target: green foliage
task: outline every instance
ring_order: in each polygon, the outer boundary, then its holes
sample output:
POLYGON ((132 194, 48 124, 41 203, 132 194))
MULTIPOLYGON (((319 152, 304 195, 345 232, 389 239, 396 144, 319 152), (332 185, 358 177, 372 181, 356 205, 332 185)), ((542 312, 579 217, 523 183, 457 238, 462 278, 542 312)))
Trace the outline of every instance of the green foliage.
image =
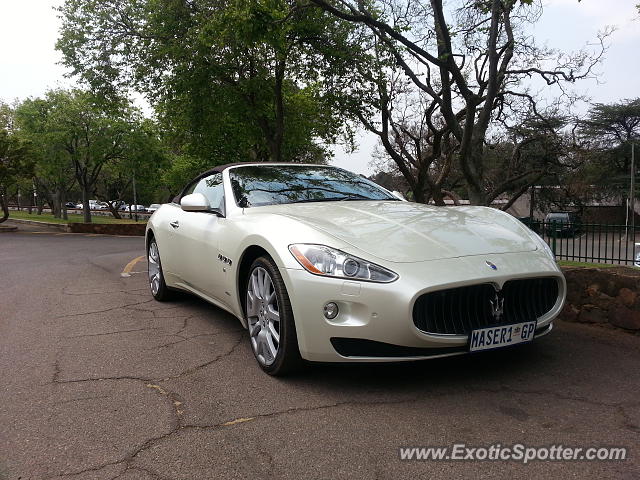
POLYGON ((33 165, 28 158, 28 146, 14 134, 9 133, 5 128, 0 131, 0 194, 4 194, 9 187, 18 182, 21 177, 27 177, 32 173, 33 165))
POLYGON ((0 102, 0 207, 2 211, 2 215, 0 218, 0 223, 4 222, 9 216, 7 193, 10 187, 18 184, 31 176, 33 172, 33 164, 29 156, 29 145, 16 134, 14 126, 14 119, 15 113, 12 107, 4 103, 0 102))
MULTIPOLYGON (((27 99, 16 109, 16 123, 20 136, 29 142, 32 147, 32 157, 36 163, 36 178, 39 185, 51 196, 56 195, 59 203, 76 181, 86 200, 98 191, 105 200, 120 198, 131 181, 134 172, 138 177, 142 192, 157 188, 159 179, 156 173, 163 165, 165 156, 162 149, 156 127, 149 121, 143 119, 139 111, 133 108, 126 99, 113 97, 109 99, 83 90, 53 90, 46 93, 45 98, 27 99)), ((89 220, 90 216, 86 208, 85 218, 89 220)))
POLYGON ((15 110, 12 106, 0 101, 0 195, 4 195, 9 187, 17 183, 24 178, 28 178, 33 172, 33 163, 30 158, 30 144, 18 135, 15 128, 15 110))
POLYGON ((329 157, 326 142, 334 142, 345 132, 354 55, 358 50, 355 29, 334 19, 320 10, 285 0, 196 0, 192 2, 149 0, 106 1, 67 0, 60 10, 63 21, 58 47, 64 55, 64 63, 96 89, 110 95, 122 88, 134 88, 144 93, 155 108, 169 147, 177 156, 198 157, 206 166, 248 160, 319 161, 329 157))
POLYGON ((609 104, 596 104, 591 108, 587 117, 579 123, 580 139, 584 146, 583 156, 584 162, 580 175, 588 184, 593 185, 604 196, 626 195, 628 190, 631 159, 632 143, 636 143, 636 164, 640 151, 640 98, 609 104))
POLYGON ((169 189, 171 195, 177 195, 188 182, 200 173, 207 170, 210 166, 206 161, 199 157, 184 155, 175 155, 171 160, 170 167, 163 172, 162 177, 163 182, 169 189))

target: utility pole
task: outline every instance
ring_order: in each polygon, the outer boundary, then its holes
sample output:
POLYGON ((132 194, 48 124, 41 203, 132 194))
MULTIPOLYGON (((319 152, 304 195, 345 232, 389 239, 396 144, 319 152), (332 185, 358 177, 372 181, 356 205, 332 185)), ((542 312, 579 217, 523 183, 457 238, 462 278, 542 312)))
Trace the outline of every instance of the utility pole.
POLYGON ((135 171, 133 174, 132 183, 133 190, 134 210, 134 214, 135 220, 137 223, 138 219, 138 214, 137 209, 138 211, 137 197, 136 188, 135 175, 135 171))
POLYGON ((635 154, 634 150, 635 145, 633 142, 631 145, 631 171, 630 192, 631 230, 635 242, 635 154))
POLYGON ((535 185, 531 185, 530 198, 530 206, 529 213, 530 221, 533 225, 534 216, 534 212, 535 192, 535 185))
POLYGON ((33 197, 33 202, 37 212, 40 213, 38 209, 37 188, 36 190, 35 180, 33 179, 32 178, 33 197))

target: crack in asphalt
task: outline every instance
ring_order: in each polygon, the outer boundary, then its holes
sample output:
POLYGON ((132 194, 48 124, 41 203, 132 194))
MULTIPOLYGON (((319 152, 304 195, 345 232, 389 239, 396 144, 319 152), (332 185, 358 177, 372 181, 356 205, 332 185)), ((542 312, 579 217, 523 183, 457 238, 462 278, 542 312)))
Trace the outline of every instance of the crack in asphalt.
MULTIPOLYGON (((159 426, 165 433, 145 439, 125 453, 119 460, 107 462, 81 470, 63 473, 44 478, 48 479, 73 477, 91 472, 96 472, 111 466, 120 466, 124 469, 110 479, 116 480, 129 472, 143 472, 156 480, 171 480, 159 473, 136 464, 141 454, 165 440, 182 431, 220 431, 230 428, 241 428, 244 423, 277 418, 281 416, 355 406, 372 407, 391 405, 411 404, 427 401, 423 392, 400 399, 378 400, 358 400, 338 401, 322 405, 293 407, 260 414, 251 414, 223 422, 208 425, 186 424, 183 416, 185 408, 184 399, 177 393, 172 391, 162 383, 191 375, 229 357, 241 346, 246 334, 244 329, 212 333, 203 333, 189 336, 185 335, 191 319, 201 314, 197 313, 171 316, 166 314, 173 310, 180 312, 181 307, 170 304, 163 308, 149 309, 142 306, 154 302, 152 298, 144 301, 131 303, 101 310, 63 315, 55 318, 79 317, 122 309, 132 312, 151 312, 151 316, 146 319, 169 319, 177 321, 170 328, 178 328, 178 332, 166 335, 181 339, 154 347, 147 350, 162 349, 200 337, 224 335, 240 333, 239 337, 228 350, 203 363, 187 368, 180 373, 162 378, 153 378, 131 375, 110 376, 97 378, 61 379, 62 371, 57 350, 55 357, 52 384, 66 384, 105 381, 130 381, 142 383, 144 388, 151 389, 169 402, 172 414, 170 418, 163 419, 159 426), (181 319, 181 325, 177 322, 181 319)), ((640 402, 603 402, 579 396, 574 396, 547 389, 535 390, 520 389, 506 385, 493 388, 480 387, 466 388, 467 392, 485 392, 493 394, 508 393, 531 395, 549 396, 564 402, 579 402, 590 405, 610 408, 623 419, 623 426, 634 433, 640 432, 640 427, 633 422, 631 414, 625 409, 639 406, 640 402)), ((67 339, 104 336, 151 330, 163 330, 158 327, 143 328, 92 334, 77 335, 58 338, 67 339)), ((142 296, 141 292, 147 288, 128 291, 73 293, 63 290, 63 294, 75 296, 122 293, 134 296, 142 296)), ((266 451, 258 450, 266 459, 271 479, 276 466, 272 454, 266 451)), ((105 398, 109 395, 77 398, 56 403, 60 404, 105 398)), ((430 392, 429 398, 443 397, 452 393, 448 391, 430 392)))
POLYGON ((245 337, 245 331, 243 331, 236 342, 226 353, 221 354, 217 356, 211 360, 196 366, 190 368, 177 375, 169 376, 164 378, 160 380, 160 382, 179 378, 185 376, 190 375, 206 367, 232 355, 235 351, 242 343, 242 342, 245 337))
POLYGON ((228 335, 239 332, 244 332, 243 328, 237 330, 233 330, 226 332, 221 332, 201 334, 192 335, 187 337, 177 334, 169 334, 165 336, 170 337, 176 337, 181 339, 156 346, 144 350, 146 351, 166 348, 172 346, 182 343, 186 342, 190 342, 194 339, 204 337, 212 337, 228 335))
POLYGON ((125 294, 140 295, 133 292, 148 292, 148 288, 143 288, 127 290, 128 289, 108 291, 103 290, 76 292, 72 292, 68 291, 68 287, 64 287, 61 291, 62 294, 68 296, 84 296, 107 295, 111 295, 121 293, 125 294))
POLYGON ((46 476, 42 477, 41 476, 42 480, 53 480, 61 478, 78 476, 86 473, 99 471, 110 466, 116 466, 124 462, 121 461, 116 461, 112 462, 103 463, 97 466, 87 468, 79 471, 59 474, 46 476))
MULTIPOLYGON (((139 305, 149 303, 153 301, 153 299, 149 299, 142 302, 135 302, 130 304, 120 305, 101 310, 97 310, 86 312, 74 313, 64 314, 53 318, 60 319, 74 317, 90 315, 99 313, 103 313, 121 309, 125 309, 139 305)), ((144 311, 150 311, 149 309, 144 311)))
MULTIPOLYGON (((125 470, 112 479, 116 480, 130 470, 137 470, 142 471, 159 480, 169 480, 156 472, 131 464, 140 454, 162 441, 182 431, 195 430, 207 430, 218 431, 242 425, 251 421, 257 421, 287 415, 353 406, 368 407, 417 403, 425 400, 424 394, 420 393, 404 399, 366 401, 362 400, 353 400, 306 407, 294 407, 262 414, 251 414, 232 420, 210 425, 184 424, 182 420, 183 411, 179 409, 183 404, 182 399, 175 393, 168 390, 165 386, 148 382, 144 387, 154 389, 162 396, 166 397, 172 404, 175 420, 169 431, 161 435, 149 438, 118 461, 105 463, 80 471, 64 473, 50 478, 71 476, 92 471, 96 471, 111 465, 126 464, 125 470)), ((482 391, 490 393, 510 392, 519 394, 532 395, 552 396, 562 401, 568 401, 581 402, 604 407, 614 407, 630 426, 636 431, 640 429, 632 423, 624 407, 640 406, 640 402, 626 402, 614 403, 594 401, 579 397, 575 397, 548 390, 528 390, 512 388, 504 385, 499 388, 493 389, 474 389, 474 391, 482 391)), ((230 351, 217 357, 213 360, 194 368, 197 370, 229 356, 240 343, 244 335, 240 339, 230 351)), ((271 471, 275 468, 273 459, 268 452, 260 452, 266 455, 271 471)), ((112 377, 104 380, 133 379, 130 377, 112 377)), ((442 392, 434 395, 441 398, 450 394, 450 392, 442 392)), ((193 373, 194 369, 189 369, 184 374, 193 373)), ((158 382, 176 378, 175 376, 164 379, 158 382)), ((140 377, 134 379, 143 381, 140 377)), ((433 391, 430 398, 434 397, 433 391)), ((93 381, 98 379, 87 379, 93 381)))
POLYGON ((108 332, 92 334, 85 334, 70 336, 65 336, 60 338, 67 339, 80 338, 91 337, 104 336, 120 334, 127 333, 144 331, 153 330, 160 330, 160 327, 147 327, 145 328, 124 330, 108 332))
MULTIPOLYGON (((630 414, 626 411, 625 406, 621 404, 616 407, 619 413, 624 420, 623 427, 635 433, 640 433, 640 426, 633 422, 630 414)), ((626 405, 626 407, 635 406, 639 406, 637 405, 626 405)))
POLYGON ((124 376, 98 377, 93 378, 75 379, 59 380, 53 383, 61 384, 65 384, 82 383, 89 382, 112 381, 128 380, 144 382, 150 382, 154 380, 150 378, 126 375, 124 376))
POLYGON ((640 405, 640 402, 631 402, 627 401, 623 402, 606 402, 590 399, 583 397, 568 395, 556 391, 545 389, 541 389, 537 390, 533 389, 519 389, 505 385, 502 385, 498 388, 474 387, 472 391, 476 392, 499 393, 506 392, 527 395, 551 396, 559 400, 579 402, 594 406, 602 407, 615 408, 622 406, 636 406, 640 405))
MULTIPOLYGON (((131 461, 141 452, 152 446, 154 442, 164 439, 183 428, 182 419, 184 401, 177 393, 169 391, 161 382, 182 377, 191 374, 230 356, 242 342, 246 335, 242 334, 236 343, 226 352, 217 356, 211 360, 186 370, 177 375, 171 376, 158 380, 130 375, 95 378, 60 380, 54 377, 54 383, 61 384, 103 381, 119 381, 124 380, 142 382, 146 388, 150 388, 156 391, 170 402, 172 410, 174 414, 172 423, 169 427, 170 431, 162 435, 148 439, 139 446, 127 454, 120 460, 105 463, 79 471, 65 472, 45 478, 50 479, 62 477, 76 476, 83 473, 99 470, 106 467, 123 463, 127 464, 127 469, 114 478, 120 477, 127 471, 131 461)), ((164 479, 157 473, 135 467, 159 479, 164 479)), ((61 370, 57 369, 58 376, 61 370)))

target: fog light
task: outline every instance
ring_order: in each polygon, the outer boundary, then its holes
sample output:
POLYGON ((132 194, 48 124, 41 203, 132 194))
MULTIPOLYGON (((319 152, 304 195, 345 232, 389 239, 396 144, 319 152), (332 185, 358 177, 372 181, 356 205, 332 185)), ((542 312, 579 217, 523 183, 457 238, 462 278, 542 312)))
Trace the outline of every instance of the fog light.
POLYGON ((338 306, 335 302, 330 302, 325 305, 323 309, 324 315, 327 319, 333 319, 338 315, 339 311, 338 306))

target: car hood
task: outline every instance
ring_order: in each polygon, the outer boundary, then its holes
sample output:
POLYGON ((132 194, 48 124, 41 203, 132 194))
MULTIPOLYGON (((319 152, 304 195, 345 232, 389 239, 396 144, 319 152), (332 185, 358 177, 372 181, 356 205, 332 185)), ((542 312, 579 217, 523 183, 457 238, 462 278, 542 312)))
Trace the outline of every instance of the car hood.
POLYGON ((482 207, 438 207, 408 202, 394 201, 345 201, 302 204, 289 204, 250 208, 246 213, 267 213, 289 217, 335 237, 371 255, 390 262, 414 262, 465 256, 499 254, 532 251, 537 250, 537 245, 525 227, 515 219, 495 209, 482 207))

